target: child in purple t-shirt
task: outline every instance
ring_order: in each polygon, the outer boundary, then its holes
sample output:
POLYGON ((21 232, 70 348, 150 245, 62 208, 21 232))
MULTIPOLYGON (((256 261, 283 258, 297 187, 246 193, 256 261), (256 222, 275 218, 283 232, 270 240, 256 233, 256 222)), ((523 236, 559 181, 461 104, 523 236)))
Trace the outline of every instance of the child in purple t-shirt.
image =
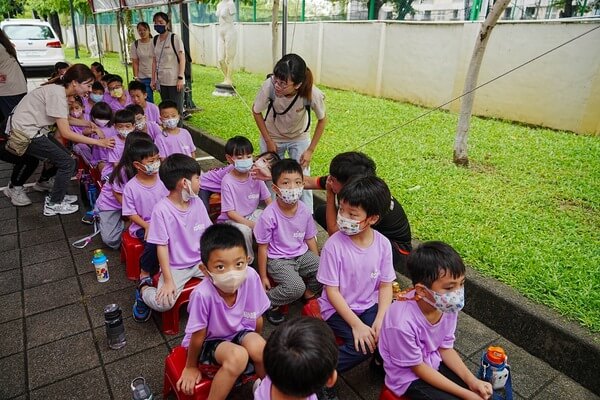
POLYGON ((221 213, 216 221, 229 223, 237 227, 244 234, 248 254, 252 263, 254 259, 253 244, 253 230, 257 219, 262 210, 258 209, 260 201, 264 201, 267 205, 271 203, 271 196, 264 181, 256 180, 251 177, 250 173, 253 163, 252 153, 254 148, 247 138, 240 136, 235 136, 227 141, 225 148, 226 160, 235 167, 223 177, 221 184, 221 213))
MULTIPOLYGON (((82 134, 96 138, 107 138, 117 136, 113 126, 113 114, 112 110, 108 104, 104 102, 97 102, 92 108, 90 114, 91 119, 96 126, 92 128, 86 128, 82 134)), ((99 172, 103 170, 106 164, 107 160, 108 149, 97 146, 92 146, 91 150, 92 156, 92 165, 97 166, 99 172)))
POLYGON ((163 129, 162 134, 155 137, 155 142, 159 150, 162 160, 172 154, 178 153, 185 154, 194 158, 196 148, 192 140, 190 133, 185 129, 178 126, 180 119, 176 103, 171 100, 164 100, 159 104, 160 116, 163 129))
POLYGON ((450 246, 441 242, 426 242, 411 252, 406 263, 414 288, 389 307, 383 320, 379 343, 379 350, 384 363, 386 386, 398 396, 406 394, 408 398, 427 398, 447 400, 464 399, 489 399, 493 391, 490 383, 477 379, 469 370, 453 347, 458 314, 464 305, 465 265, 457 252, 450 246))
POLYGON ((146 100, 146 88, 145 84, 139 81, 131 81, 128 86, 128 88, 132 104, 139 105, 142 109, 147 121, 150 121, 159 124, 160 122, 160 114, 158 106, 146 100))
POLYGON ((266 375, 254 392, 254 400, 318 400, 317 394, 325 387, 332 387, 337 379, 336 367, 338 356, 337 346, 332 331, 323 321, 314 318, 302 317, 293 319, 276 328, 269 337, 264 352, 264 362, 266 375))
POLYGON ((258 268, 263 285, 273 306, 266 314, 267 320, 273 324, 282 323, 285 317, 278 307, 294 302, 300 298, 309 299, 320 293, 323 286, 315 279, 319 264, 318 250, 316 241, 317 231, 312 215, 304 203, 299 202, 303 191, 303 170, 299 163, 292 159, 283 159, 273 166, 271 172, 276 200, 266 207, 256 223, 254 233, 258 246, 258 268), (269 277, 276 283, 272 288, 269 277))
POLYGON ((135 130, 143 132, 147 134, 154 141, 158 135, 162 134, 162 129, 157 123, 147 120, 144 110, 142 107, 136 104, 129 104, 126 108, 134 113, 135 117, 135 130))
POLYGON ((101 173, 103 180, 108 179, 115 167, 120 161, 124 151, 126 138, 134 129, 135 116, 130 110, 118 110, 114 116, 114 127, 117 134, 115 137, 115 146, 107 151, 107 163, 101 173))
POLYGON ((327 240, 322 250, 317 278, 324 286, 323 294, 318 300, 323 318, 333 330, 336 335, 345 341, 339 348, 339 355, 338 371, 345 372, 369 357, 375 350, 383 318, 392 300, 392 283, 396 277, 393 267, 391 245, 388 239, 373 229, 372 225, 378 222, 384 212, 389 209, 391 194, 386 184, 380 178, 369 176, 356 179, 345 185, 338 195, 340 204, 337 219, 338 231, 327 240))
POLYGON ((114 112, 125 109, 127 105, 131 104, 131 99, 128 92, 124 90, 123 86, 123 82, 122 78, 118 75, 111 75, 106 79, 107 85, 107 91, 109 95, 105 100, 114 112))
POLYGON ((258 275, 255 270, 248 266, 249 259, 246 252, 244 237, 238 229, 230 225, 218 224, 207 228, 200 241, 202 262, 201 267, 206 277, 192 292, 188 306, 189 316, 182 345, 188 349, 186 365, 177 384, 177 389, 189 395, 193 395, 195 384, 201 380, 201 374, 198 368, 198 363, 208 363, 226 366, 219 369, 214 377, 208 398, 218 400, 224 400, 240 375, 246 371, 248 361, 252 361, 257 375, 261 378, 265 376, 263 361, 263 352, 266 342, 260 334, 262 330, 262 315, 269 306, 269 301, 263 289, 258 275))

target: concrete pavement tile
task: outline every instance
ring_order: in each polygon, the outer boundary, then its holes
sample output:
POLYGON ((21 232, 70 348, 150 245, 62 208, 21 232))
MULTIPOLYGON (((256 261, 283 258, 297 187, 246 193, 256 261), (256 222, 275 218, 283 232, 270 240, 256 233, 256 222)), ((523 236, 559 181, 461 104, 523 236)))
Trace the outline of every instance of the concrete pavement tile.
POLYGON ((74 238, 73 241, 86 236, 90 235, 94 233, 94 228, 92 225, 88 225, 81 222, 81 218, 79 215, 77 221, 67 223, 63 221, 63 228, 68 238, 74 238))
POLYGON ((26 215, 22 217, 19 217, 19 231, 22 232, 29 230, 37 229, 47 227, 56 226, 60 225, 60 221, 58 216, 54 216, 48 217, 43 215, 43 211, 40 206, 39 214, 26 215))
POLYGON ((23 351, 23 334, 22 319, 17 320, 0 324, 0 357, 3 357, 23 351))
POLYGON ((24 353, 21 352, 5 358, 0 359, 0 371, 3 371, 0 375, 0 398, 6 399, 25 393, 26 389, 26 378, 24 357, 24 353))
POLYGON ((467 357, 474 355, 480 356, 482 351, 491 343, 497 341, 500 336, 494 331, 490 329, 478 321, 466 314, 461 312, 458 319, 457 329, 455 334, 456 338, 454 347, 460 352, 467 357))
POLYGON ((16 235, 8 234, 0 236, 0 253, 6 251, 18 249, 18 243, 16 235))
POLYGON ((126 287, 134 288, 135 283, 126 279, 124 270, 118 267, 114 268, 109 265, 109 281, 103 283, 97 282, 96 273, 92 272, 80 275, 81 282, 83 287, 84 294, 89 297, 92 297, 122 289, 126 287))
MULTIPOLYGON (((28 196, 34 204, 37 203, 43 203, 39 205, 43 205, 44 202, 46 197, 49 193, 50 192, 39 192, 32 189, 27 192, 28 196)), ((40 214, 42 214, 42 207, 40 207, 40 214)))
POLYGON ((26 248, 21 250, 22 264, 24 266, 34 264, 64 257, 70 256, 69 247, 65 240, 54 241, 40 244, 26 248))
POLYGON ((350 370, 341 374, 344 380, 355 392, 359 394, 361 399, 368 400, 377 400, 384 382, 382 377, 371 371, 369 367, 369 359, 368 361, 363 362, 350 370))
POLYGON ((9 219, 13 219, 17 217, 17 211, 16 207, 7 208, 9 207, 7 207, 0 212, 0 221, 8 220, 9 219))
POLYGON ((94 369, 74 376, 31 392, 30 399, 33 400, 59 399, 64 400, 87 400, 106 399, 110 398, 105 379, 101 368, 94 369))
POLYGON ((17 249, 14 250, 6 251, 0 254, 0 271, 4 271, 13 269, 21 267, 20 260, 20 251, 17 249))
POLYGON ((82 205, 79 203, 79 211, 71 214, 64 215, 60 215, 60 219, 63 225, 75 225, 76 223, 82 226, 88 226, 81 222, 81 219, 84 215, 87 210, 84 210, 82 205))
POLYGON ((106 364, 156 346, 165 342, 155 324, 150 321, 143 323, 137 323, 131 317, 124 320, 127 344, 122 348, 118 350, 114 350, 109 348, 107 343, 105 329, 104 327, 99 327, 94 330, 95 334, 99 341, 99 347, 101 356, 105 364, 106 364))
POLYGON ((140 376, 144 377, 147 383, 155 394, 159 394, 162 392, 164 373, 164 361, 168 353, 167 344, 162 344, 129 357, 124 358, 112 363, 106 365, 105 368, 111 387, 114 399, 131 400, 131 394, 130 384, 133 379, 140 376))
POLYGON ((104 326, 104 316, 103 311, 105 306, 109 304, 117 304, 121 307, 123 318, 127 318, 132 316, 132 308, 135 298, 135 292, 133 288, 126 288, 119 290, 102 295, 90 298, 86 300, 88 310, 91 318, 93 328, 104 326))
MULTIPOLYGON (((24 217, 25 216, 34 215, 39 216, 43 214, 42 210, 38 204, 33 204, 33 205, 25 207, 19 207, 17 208, 17 212, 18 218, 24 217)), ((28 191, 28 197, 30 192, 32 191, 28 191)))
POLYGON ((35 389, 98 366, 100 363, 91 331, 87 331, 74 336, 66 338, 32 349, 28 350, 28 361, 29 385, 31 390, 35 389))
POLYGON ((71 277, 60 281, 50 283, 25 290, 25 312, 26 316, 41 312, 79 301, 82 297, 80 292, 78 283, 76 277, 71 277))
POLYGON ((17 219, 12 219, 8 220, 2 221, 2 233, 5 234, 13 234, 17 233, 17 219))
POLYGON ((23 309, 22 300, 22 296, 21 292, 15 292, 7 295, 0 296, 0 303, 3 307, 0 307, 0 322, 10 321, 18 318, 22 318, 23 309))
POLYGON ((596 400, 600 399, 600 397, 584 388, 574 381, 566 376, 559 374, 555 380, 550 383, 539 393, 531 399, 538 400, 554 399, 557 400, 573 400, 577 399, 596 400))
POLYGON ((23 267, 23 275, 25 288, 29 288, 52 282, 58 281, 71 276, 75 276, 75 271, 71 257, 69 256, 23 267))
POLYGON ((22 232, 19 234, 20 242, 20 248, 26 248, 32 246, 46 243, 50 240, 55 240, 64 239, 64 233, 60 224, 55 225, 36 229, 34 229, 22 232))
MULTIPOLYGON (((0 209, 2 209, 10 207, 14 207, 9 199, 2 194, 2 195, 0 198, 0 209)), ((5 186, 3 183, 2 187, 5 186)))
MULTIPOLYGON (((338 377, 338 379, 335 385, 335 390, 336 388, 338 398, 345 400, 362 400, 359 394, 354 391, 343 378, 338 377)), ((379 391, 377 391, 376 396, 379 395, 379 391)), ((372 398, 378 398, 374 397, 372 398)))
MULTIPOLYGON (((77 268, 77 273, 80 274, 86 273, 95 270, 91 262, 93 257, 94 250, 101 249, 107 258, 109 267, 109 272, 115 268, 125 269, 125 265, 120 263, 120 250, 115 250, 104 247, 102 245, 98 246, 94 246, 92 241, 84 250, 77 249, 71 246, 74 261, 77 268)), ((70 238, 68 243, 71 243, 77 239, 70 238)))
POLYGON ((22 290, 21 269, 15 269, 3 272, 0 272, 0 295, 20 291, 22 290))
MULTIPOLYGON (((89 247, 85 252, 81 253, 76 253, 72 251, 72 257, 76 268, 77 274, 82 274, 96 271, 91 261, 93 257, 93 252, 97 247, 89 247)), ((109 266, 109 273, 112 266, 111 260, 108 260, 109 266)), ((70 247, 74 250, 76 248, 70 247)))
POLYGON ((74 334, 85 331, 90 329, 90 327, 84 306, 80 303, 75 303, 70 305, 34 315, 26 318, 27 348, 31 348, 55 341, 74 334))

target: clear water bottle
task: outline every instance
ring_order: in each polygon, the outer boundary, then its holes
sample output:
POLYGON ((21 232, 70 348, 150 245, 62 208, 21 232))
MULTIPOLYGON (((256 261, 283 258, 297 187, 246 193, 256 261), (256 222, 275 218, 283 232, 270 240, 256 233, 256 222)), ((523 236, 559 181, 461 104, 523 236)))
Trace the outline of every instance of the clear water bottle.
POLYGON ((92 262, 93 266, 94 265, 98 282, 103 283, 109 280, 108 264, 108 260, 100 248, 94 251, 92 262))
POLYGON ((141 377, 137 377, 131 382, 132 396, 132 400, 153 400, 153 395, 150 388, 146 383, 145 378, 141 377))
POLYGON ((104 309, 105 324, 108 346, 112 349, 120 349, 126 345, 125 329, 122 317, 122 309, 116 304, 108 304, 104 309))

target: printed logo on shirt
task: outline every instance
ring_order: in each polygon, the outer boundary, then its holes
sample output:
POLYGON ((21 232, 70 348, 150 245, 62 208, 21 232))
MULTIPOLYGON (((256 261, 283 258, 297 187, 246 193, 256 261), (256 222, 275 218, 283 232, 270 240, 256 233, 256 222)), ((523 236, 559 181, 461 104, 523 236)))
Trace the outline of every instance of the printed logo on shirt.
POLYGON ((201 231, 205 230, 205 224, 199 223, 195 225, 194 224, 193 230, 194 232, 201 231))
POLYGON ((257 313, 253 311, 244 311, 243 314, 243 318, 255 320, 257 319, 257 313))
POLYGON ((293 234, 293 238, 298 239, 303 239, 305 237, 305 233, 304 231, 300 232, 301 231, 297 231, 293 234))
POLYGON ((251 200, 257 199, 259 198, 259 194, 255 193, 257 194, 250 194, 246 197, 251 200))
POLYGON ((182 145, 182 147, 184 150, 188 150, 190 147, 187 145, 182 145))
POLYGON ((381 272, 377 270, 373 270, 370 275, 371 279, 377 279, 379 277, 380 273, 381 272))

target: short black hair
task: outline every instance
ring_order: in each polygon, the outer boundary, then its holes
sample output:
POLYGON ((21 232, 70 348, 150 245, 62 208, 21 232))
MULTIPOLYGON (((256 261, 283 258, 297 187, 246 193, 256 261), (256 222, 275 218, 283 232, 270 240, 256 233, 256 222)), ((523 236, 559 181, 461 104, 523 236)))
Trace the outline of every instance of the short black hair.
POLYGON ((94 91, 99 90, 104 92, 105 90, 105 89, 100 82, 96 81, 92 84, 92 91, 94 91))
POLYGON ((108 74, 103 75, 100 79, 101 81, 108 82, 108 80, 114 75, 106 73, 108 74))
POLYGON ((108 126, 112 125, 113 113, 111 107, 105 102, 102 101, 95 104, 90 111, 90 116, 95 119, 104 119, 109 120, 108 126))
POLYGON ((278 152, 270 151, 265 151, 257 156, 256 159, 257 160, 264 157, 267 161, 269 164, 270 169, 275 163, 281 160, 281 157, 276 153, 278 152))
POLYGON ((140 114, 145 115, 144 108, 137 104, 130 104, 126 106, 125 109, 130 111, 134 113, 134 116, 138 114, 140 114))
POLYGON ((136 80, 132 81, 128 84, 128 91, 130 92, 134 90, 138 90, 142 92, 142 93, 146 93, 146 88, 145 84, 136 80))
POLYGON ((423 243, 419 246, 411 251, 407 261, 407 269, 412 281, 413 285, 420 283, 430 288, 434 281, 438 279, 442 274, 449 274, 454 278, 458 278, 465 275, 466 269, 463 261, 458 253, 449 245, 440 241, 430 241, 423 243))
POLYGON ((83 107, 83 101, 81 97, 79 96, 74 96, 73 101, 75 103, 76 103, 82 107, 83 107))
POLYGON ((219 250, 230 249, 238 247, 243 249, 244 252, 247 256, 247 253, 244 236, 238 228, 229 224, 214 224, 206 229, 202 235, 200 242, 201 259, 203 264, 208 268, 208 263, 211 253, 215 250, 219 250))
POLYGON ((243 136, 234 136, 227 141, 225 147, 225 154, 231 156, 244 155, 248 154, 252 154, 254 150, 252 144, 249 139, 243 136))
POLYGON ((295 173, 299 174, 302 179, 304 177, 302 168, 298 162, 298 161, 289 158, 285 158, 277 162, 272 166, 271 171, 272 181, 276 186, 280 176, 284 173, 295 173))
POLYGON ((60 69, 64 69, 69 67, 69 65, 68 63, 59 61, 60 62, 55 63, 54 68, 54 72, 57 73, 60 69))
POLYGON ((368 217, 377 215, 381 218, 390 208, 391 204, 391 194, 387 185, 382 179, 375 176, 365 176, 352 180, 343 187, 338 196, 339 202, 346 201, 350 206, 363 208, 368 217))
POLYGON ((114 116, 114 123, 128 123, 135 124, 135 115, 132 111, 125 109, 116 112, 114 116))
POLYGON ((107 73, 107 72, 102 64, 98 62, 93 62, 91 65, 91 67, 95 68, 98 72, 104 75, 108 74, 107 73))
POLYGON ((193 158, 187 155, 179 153, 176 153, 169 156, 161 162, 161 165, 159 171, 159 176, 166 188, 170 191, 174 190, 177 186, 177 182, 183 178, 191 179, 193 175, 201 175, 201 168, 197 161, 193 158))
POLYGON ((161 11, 156 13, 153 16, 153 23, 157 18, 161 18, 167 22, 168 24, 169 20, 169 17, 167 13, 161 11))
POLYGON ((274 386, 283 393, 289 396, 306 397, 320 390, 335 371, 338 360, 338 348, 332 330, 324 321, 309 317, 296 317, 284 323, 276 328, 268 339, 263 352, 264 367, 274 386))
POLYGON ((166 109, 170 109, 172 108, 178 110, 177 104, 175 101, 169 100, 164 100, 158 105, 159 111, 161 111, 166 109))
POLYGON ((372 176, 376 175, 376 165, 372 159, 362 152, 345 152, 335 156, 330 163, 329 174, 335 178, 339 182, 343 185, 347 183, 352 179, 364 176, 372 176))
POLYGON ((118 82, 122 84, 123 82, 123 80, 121 76, 117 75, 109 75, 107 79, 106 80, 107 85, 114 82, 118 82))

